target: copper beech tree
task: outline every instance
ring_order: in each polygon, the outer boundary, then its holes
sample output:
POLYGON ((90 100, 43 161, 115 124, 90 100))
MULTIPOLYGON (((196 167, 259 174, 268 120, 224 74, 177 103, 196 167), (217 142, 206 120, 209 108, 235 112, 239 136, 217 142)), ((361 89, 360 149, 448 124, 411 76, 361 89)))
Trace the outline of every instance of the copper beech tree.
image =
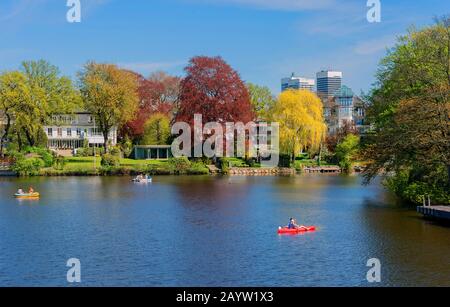
POLYGON ((217 122, 221 124, 228 122, 241 122, 245 124, 255 119, 255 117, 247 88, 237 72, 220 57, 211 57, 199 56, 191 59, 188 66, 185 68, 186 76, 181 82, 180 99, 180 106, 175 120, 189 123, 193 123, 195 114, 201 114, 203 118, 203 123, 212 122, 217 122))
POLYGON ((127 122, 122 129, 122 135, 126 135, 135 140, 143 137, 145 124, 153 114, 163 114, 172 119, 178 105, 180 81, 180 77, 171 76, 163 72, 157 72, 152 74, 149 78, 146 78, 141 75, 136 75, 138 79, 138 84, 139 108, 133 119, 127 122))

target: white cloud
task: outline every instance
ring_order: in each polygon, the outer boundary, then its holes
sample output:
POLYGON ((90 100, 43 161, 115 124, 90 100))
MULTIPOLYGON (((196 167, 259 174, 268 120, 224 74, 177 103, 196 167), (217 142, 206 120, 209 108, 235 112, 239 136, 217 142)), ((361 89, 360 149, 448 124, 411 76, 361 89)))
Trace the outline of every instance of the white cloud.
POLYGON ((354 48, 354 52, 357 54, 362 55, 368 55, 386 51, 386 49, 387 49, 394 46, 396 40, 396 36, 392 35, 388 35, 390 36, 385 36, 380 38, 362 41, 356 44, 354 48))
POLYGON ((37 6, 42 4, 46 2, 46 0, 17 0, 12 3, 9 7, 6 3, 0 4, 0 22, 4 22, 9 21, 21 15, 26 15, 34 10, 37 6))
POLYGON ((183 61, 174 61, 172 62, 140 62, 122 63, 118 63, 117 65, 122 68, 131 70, 146 74, 149 73, 160 70, 168 70, 179 67, 185 64, 187 62, 183 61))

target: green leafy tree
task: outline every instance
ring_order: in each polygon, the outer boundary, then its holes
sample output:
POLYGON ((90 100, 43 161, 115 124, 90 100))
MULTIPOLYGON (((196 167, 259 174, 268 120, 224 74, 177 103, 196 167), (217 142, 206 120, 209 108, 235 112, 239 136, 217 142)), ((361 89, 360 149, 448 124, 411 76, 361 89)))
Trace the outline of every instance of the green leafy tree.
MULTIPOLYGON (((78 92, 74 87, 71 80, 67 77, 61 76, 58 68, 43 60, 33 61, 23 62, 21 69, 26 79, 26 83, 30 91, 20 102, 20 110, 15 119, 16 132, 24 135, 27 144, 31 146, 37 145, 42 139, 42 126, 52 121, 53 115, 60 114, 67 114, 71 113, 80 106, 81 100, 78 92)), ((20 140, 24 139, 19 137, 20 140)))
POLYGON ((133 148, 133 143, 129 137, 128 136, 124 136, 126 137, 122 140, 122 142, 120 146, 122 151, 124 155, 124 157, 128 157, 132 154, 133 148))
POLYGON ((247 83, 247 87, 250 95, 250 100, 258 119, 261 120, 268 121, 270 117, 270 111, 276 103, 276 99, 268 87, 263 86, 259 86, 252 83, 247 83))
POLYGON ((168 116, 162 113, 158 113, 151 116, 147 121, 144 126, 144 133, 142 141, 142 144, 147 145, 166 145, 168 142, 171 136, 170 120, 168 116))
POLYGON ((97 124, 102 132, 104 138, 105 150, 108 151, 108 141, 111 130, 115 127, 119 127, 134 118, 139 103, 138 90, 138 79, 134 73, 124 70, 119 69, 116 65, 106 64, 99 64, 91 62, 87 64, 84 69, 80 74, 80 83, 81 91, 85 106, 85 108, 95 116, 97 124))
POLYGON ((9 139, 13 124, 13 120, 20 114, 21 107, 25 101, 31 101, 31 92, 29 87, 27 84, 25 75, 23 73, 15 71, 16 72, 7 72, 0 75, 0 116, 3 116, 4 125, 0 143, 0 156, 4 157, 4 146, 7 140, 9 139))
POLYGON ((357 157, 359 151, 359 147, 360 139, 357 135, 350 134, 345 137, 343 141, 337 145, 335 154, 338 160, 339 164, 343 171, 347 173, 351 172, 352 167, 354 162, 357 157))
POLYGON ((369 111, 375 130, 370 143, 366 145, 364 156, 370 162, 365 173, 367 183, 381 173, 390 174, 387 185, 399 196, 414 202, 426 195, 432 196, 434 202, 450 203, 450 112, 450 17, 444 17, 437 20, 435 25, 427 27, 421 30, 411 29, 406 36, 400 37, 397 44, 382 61, 377 77, 377 82, 370 96, 372 105, 369 111))

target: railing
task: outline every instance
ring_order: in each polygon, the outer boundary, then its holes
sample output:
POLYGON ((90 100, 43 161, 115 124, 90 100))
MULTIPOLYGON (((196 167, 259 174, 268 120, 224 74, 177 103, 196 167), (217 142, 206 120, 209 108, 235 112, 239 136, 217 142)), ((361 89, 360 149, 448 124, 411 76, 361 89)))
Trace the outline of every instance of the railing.
POLYGON ((426 198, 425 194, 423 197, 423 207, 429 207, 433 206, 431 204, 431 200, 430 195, 426 196, 429 198, 426 198), (427 201, 428 199, 428 203, 427 201))

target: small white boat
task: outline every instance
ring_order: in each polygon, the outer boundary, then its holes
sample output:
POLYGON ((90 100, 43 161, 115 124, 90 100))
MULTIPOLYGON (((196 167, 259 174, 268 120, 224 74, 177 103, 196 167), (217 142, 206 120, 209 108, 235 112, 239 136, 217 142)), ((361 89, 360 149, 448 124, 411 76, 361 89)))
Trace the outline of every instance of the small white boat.
POLYGON ((137 177, 133 179, 132 178, 132 182, 137 183, 143 183, 145 184, 152 183, 152 177, 148 176, 139 176, 137 177))

